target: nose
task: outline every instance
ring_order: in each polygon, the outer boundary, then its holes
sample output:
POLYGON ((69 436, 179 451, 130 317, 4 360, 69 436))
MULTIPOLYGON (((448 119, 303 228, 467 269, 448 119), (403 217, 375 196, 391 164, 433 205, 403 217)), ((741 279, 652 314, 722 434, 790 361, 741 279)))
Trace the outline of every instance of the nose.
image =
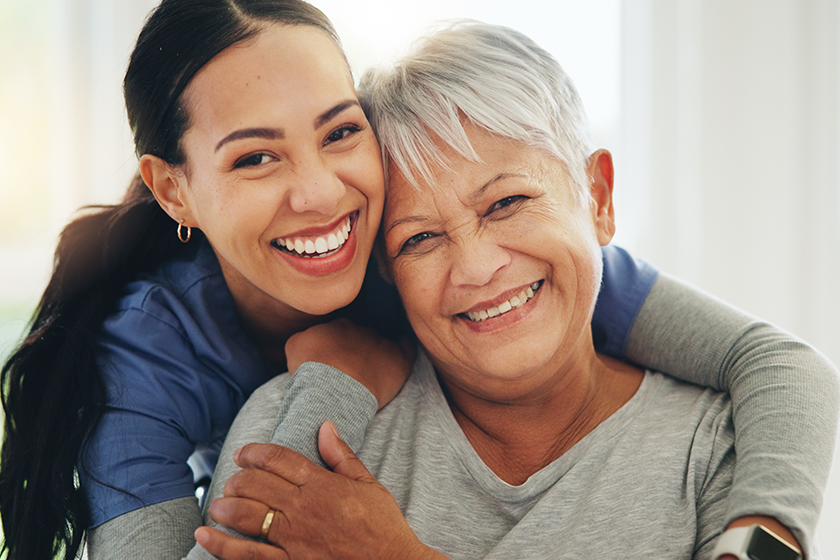
POLYGON ((450 281, 455 286, 481 286, 489 283, 497 272, 511 263, 511 257, 510 252, 500 245, 489 235, 476 235, 468 239, 462 240, 455 244, 451 252, 452 262, 450 272, 450 281))
POLYGON ((346 194, 346 187, 340 178, 318 158, 313 158, 305 162, 302 162, 296 167, 293 180, 294 180, 289 196, 289 203, 292 210, 298 213, 314 212, 326 215, 334 214, 340 202, 346 194))

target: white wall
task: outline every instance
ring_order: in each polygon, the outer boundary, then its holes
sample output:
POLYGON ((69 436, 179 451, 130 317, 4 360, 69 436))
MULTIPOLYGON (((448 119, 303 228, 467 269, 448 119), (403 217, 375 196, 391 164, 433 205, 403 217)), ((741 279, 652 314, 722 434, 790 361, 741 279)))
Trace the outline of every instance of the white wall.
MULTIPOLYGON (((436 18, 471 17, 517 26, 557 55, 577 83, 601 141, 615 152, 617 168, 618 241, 645 259, 807 339, 840 364, 840 299, 836 287, 840 273, 840 39, 840 13, 836 0, 621 0, 622 22, 616 25, 616 0, 497 1, 435 0, 403 4, 385 0, 312 0, 335 20, 357 74, 368 64, 378 62, 436 18)), ((1 0, 0 5, 0 48, 11 56, 0 56, 0 101, 17 104, 0 119, 0 216, 5 224, 21 217, 2 210, 20 207, 20 192, 32 189, 39 167, 47 167, 43 200, 21 219, 23 233, 0 240, 0 262, 15 263, 0 270, 0 305, 18 300, 33 305, 46 279, 56 233, 78 205, 111 202, 118 198, 135 166, 119 88, 128 54, 144 17, 156 0, 1 0), (43 116, 50 128, 30 149, 26 138, 43 116), (5 92, 4 75, 35 86, 5 92), (34 22, 49 44, 44 48, 21 18, 34 22), (27 74, 40 64, 48 69, 41 76, 27 74)), ((820 533, 825 558, 840 557, 840 471, 832 479, 820 533)), ((0 324, 17 335, 26 318, 0 324)))
MULTIPOLYGON (((627 241, 638 255, 729 301, 806 339, 840 365, 840 104, 840 8, 834 0, 624 0, 622 47, 623 135, 618 164, 619 227, 630 231, 627 241)), ((835 465, 819 533, 825 558, 840 558, 840 473, 835 465)))

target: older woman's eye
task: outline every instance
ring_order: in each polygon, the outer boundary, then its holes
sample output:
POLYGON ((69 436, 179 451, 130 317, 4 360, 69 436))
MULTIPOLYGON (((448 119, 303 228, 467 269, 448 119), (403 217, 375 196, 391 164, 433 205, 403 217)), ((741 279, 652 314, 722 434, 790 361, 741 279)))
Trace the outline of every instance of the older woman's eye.
POLYGON ((272 158, 267 154, 254 154, 243 157, 234 164, 234 168, 237 169, 249 167, 253 167, 269 162, 272 158))
POLYGON ((327 137, 324 143, 326 146, 326 144, 339 141, 347 137, 360 131, 361 129, 358 125, 349 124, 348 125, 344 125, 332 131, 327 137))
POLYGON ((523 195, 516 195, 512 196, 506 197, 496 202, 489 207, 486 213, 488 216, 494 212, 507 208, 517 203, 527 199, 527 197, 523 195))
POLYGON ((406 251, 409 251, 415 248, 420 244, 429 239, 433 238, 435 234, 428 232, 422 232, 411 237, 406 240, 401 247, 399 252, 402 253, 406 251))

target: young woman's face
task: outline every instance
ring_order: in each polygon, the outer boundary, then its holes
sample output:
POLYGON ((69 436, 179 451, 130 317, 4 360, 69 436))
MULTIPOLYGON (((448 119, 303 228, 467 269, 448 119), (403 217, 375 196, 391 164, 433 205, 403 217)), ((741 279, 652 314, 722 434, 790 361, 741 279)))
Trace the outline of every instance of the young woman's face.
POLYGON ((319 316, 349 304, 359 292, 381 216, 384 194, 384 184, 378 145, 358 101, 349 70, 339 49, 325 33, 309 26, 270 26, 254 38, 223 51, 198 73, 185 91, 184 102, 191 123, 181 142, 188 162, 182 168, 183 200, 191 218, 187 223, 203 231, 217 254, 229 286, 240 307, 272 309, 278 306, 319 316))

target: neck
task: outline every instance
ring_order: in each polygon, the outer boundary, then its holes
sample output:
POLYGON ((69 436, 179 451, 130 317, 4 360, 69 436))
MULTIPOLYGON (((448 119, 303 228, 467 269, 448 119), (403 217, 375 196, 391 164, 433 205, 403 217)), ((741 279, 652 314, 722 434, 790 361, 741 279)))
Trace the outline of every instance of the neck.
POLYGON ((237 304, 237 309, 244 332, 255 345, 257 349, 282 371, 287 371, 287 366, 285 352, 285 344, 291 336, 312 326, 329 320, 330 316, 316 316, 300 313, 299 317, 291 316, 287 314, 274 313, 266 309, 251 309, 237 304))
POLYGON ((637 390, 643 377, 639 369, 593 353, 590 363, 558 375, 553 386, 541 388, 538 395, 513 402, 501 402, 475 395, 442 380, 445 395, 456 420, 479 456, 498 477, 511 485, 520 485, 535 473, 561 456, 627 402, 637 390))
POLYGON ((331 320, 335 314, 321 315, 311 315, 291 307, 245 282, 220 259, 227 285, 232 295, 243 330, 248 338, 254 343, 258 350, 283 372, 287 370, 285 351, 285 344, 291 336, 317 324, 331 320))

